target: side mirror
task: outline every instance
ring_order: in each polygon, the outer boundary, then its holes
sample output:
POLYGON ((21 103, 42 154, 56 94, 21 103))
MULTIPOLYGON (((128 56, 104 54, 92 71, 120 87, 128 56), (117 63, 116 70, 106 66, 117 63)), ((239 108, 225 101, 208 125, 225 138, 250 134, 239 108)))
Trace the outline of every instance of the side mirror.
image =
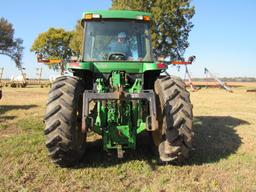
POLYGON ((71 56, 70 61, 72 62, 76 62, 80 59, 76 56, 71 56))
POLYGON ((158 57, 157 60, 159 62, 164 62, 164 57, 158 57))
POLYGON ((195 61, 196 57, 197 56, 191 56, 188 58, 188 62, 192 62, 191 63, 195 61))

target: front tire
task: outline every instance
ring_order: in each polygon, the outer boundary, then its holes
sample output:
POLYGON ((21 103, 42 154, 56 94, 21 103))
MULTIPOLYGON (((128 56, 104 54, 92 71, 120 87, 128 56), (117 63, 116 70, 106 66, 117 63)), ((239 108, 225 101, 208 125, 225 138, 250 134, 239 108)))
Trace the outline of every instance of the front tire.
POLYGON ((192 139, 193 135, 192 128, 192 120, 193 116, 192 111, 192 106, 189 93, 185 88, 185 84, 180 78, 167 76, 168 77, 158 78, 155 82, 155 89, 158 109, 158 113, 159 129, 152 134, 154 142, 158 149, 160 160, 164 162, 181 162, 188 157, 190 149, 192 148, 192 139))
POLYGON ((71 166, 75 164, 82 158, 85 151, 86 135, 82 135, 81 127, 82 109, 82 96, 84 89, 82 82, 77 78, 73 77, 61 76, 55 80, 49 93, 48 98, 45 116, 45 128, 44 132, 46 137, 46 146, 48 150, 50 158, 52 159, 52 161, 62 167, 66 167, 71 166))

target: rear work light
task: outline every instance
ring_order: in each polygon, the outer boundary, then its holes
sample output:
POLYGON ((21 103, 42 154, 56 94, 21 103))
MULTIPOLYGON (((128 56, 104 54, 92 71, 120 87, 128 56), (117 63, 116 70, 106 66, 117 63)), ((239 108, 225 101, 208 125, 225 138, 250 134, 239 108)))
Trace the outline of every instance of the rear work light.
POLYGON ((145 16, 141 15, 139 16, 137 16, 138 21, 139 20, 150 21, 150 16, 147 16, 143 15, 145 16))
POLYGON ((69 67, 79 67, 80 65, 80 63, 78 62, 71 62, 70 64, 69 62, 69 67))
POLYGON ((101 17, 101 15, 99 14, 85 14, 84 17, 84 19, 88 20, 93 19, 100 19, 101 17))

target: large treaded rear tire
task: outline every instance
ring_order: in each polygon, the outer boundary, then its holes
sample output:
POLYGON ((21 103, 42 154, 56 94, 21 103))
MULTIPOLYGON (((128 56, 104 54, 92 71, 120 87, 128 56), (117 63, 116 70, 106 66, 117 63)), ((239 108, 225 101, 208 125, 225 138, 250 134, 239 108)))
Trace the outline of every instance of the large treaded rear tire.
POLYGON ((45 128, 44 132, 46 137, 46 146, 52 161, 62 167, 72 166, 78 162, 82 157, 85 151, 86 135, 82 135, 81 129, 82 105, 82 95, 84 88, 80 80, 74 77, 62 76, 55 80, 49 93, 48 98, 45 116, 45 128))
POLYGON ((192 111, 192 105, 190 99, 190 94, 186 89, 185 84, 180 78, 171 76, 166 76, 168 77, 158 78, 155 82, 155 88, 158 111, 159 129, 153 133, 153 138, 154 142, 158 149, 160 160, 164 162, 179 163, 183 162, 188 156, 189 152, 192 147, 192 139, 193 135, 192 126, 192 120, 193 116, 192 111))

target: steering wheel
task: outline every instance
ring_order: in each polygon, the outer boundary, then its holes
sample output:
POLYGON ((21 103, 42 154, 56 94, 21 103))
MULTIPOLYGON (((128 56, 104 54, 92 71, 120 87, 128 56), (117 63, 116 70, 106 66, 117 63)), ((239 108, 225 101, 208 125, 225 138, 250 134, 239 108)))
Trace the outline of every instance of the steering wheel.
POLYGON ((123 53, 117 52, 115 53, 110 53, 108 57, 108 60, 113 60, 118 61, 127 60, 126 55, 123 53))

